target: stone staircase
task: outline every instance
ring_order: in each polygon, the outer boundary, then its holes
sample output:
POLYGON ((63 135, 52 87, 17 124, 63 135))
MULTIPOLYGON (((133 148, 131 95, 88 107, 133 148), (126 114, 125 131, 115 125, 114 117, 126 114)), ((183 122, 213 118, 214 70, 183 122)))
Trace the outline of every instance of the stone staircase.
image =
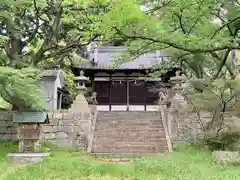
POLYGON ((96 154, 122 155, 148 155, 155 154, 163 152, 168 151, 168 145, 163 124, 160 118, 159 112, 133 112, 129 111, 121 112, 117 111, 113 112, 100 111, 98 114, 92 146, 91 153, 96 154))

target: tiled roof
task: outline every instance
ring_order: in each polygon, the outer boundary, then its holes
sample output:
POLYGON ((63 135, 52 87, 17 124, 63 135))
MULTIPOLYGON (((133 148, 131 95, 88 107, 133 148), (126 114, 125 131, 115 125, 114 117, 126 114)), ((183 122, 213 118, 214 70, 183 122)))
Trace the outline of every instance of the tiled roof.
POLYGON ((96 49, 89 53, 89 61, 85 62, 75 65, 75 67, 77 67, 81 69, 153 69, 157 67, 161 62, 163 57, 171 57, 166 54, 166 53, 159 51, 155 51, 146 53, 135 58, 131 58, 131 59, 125 61, 121 64, 116 67, 112 66, 114 65, 113 61, 122 54, 128 51, 127 50, 127 49, 123 47, 115 46, 105 46, 96 49), (91 62, 94 59, 96 63, 95 64, 91 62))
POLYGON ((64 85, 64 77, 63 73, 61 69, 46 69, 48 70, 43 70, 42 73, 43 78, 50 78, 55 79, 59 76, 61 84, 64 85))
POLYGON ((42 76, 45 77, 57 77, 60 73, 61 70, 57 69, 49 69, 47 70, 43 70, 42 72, 42 76))

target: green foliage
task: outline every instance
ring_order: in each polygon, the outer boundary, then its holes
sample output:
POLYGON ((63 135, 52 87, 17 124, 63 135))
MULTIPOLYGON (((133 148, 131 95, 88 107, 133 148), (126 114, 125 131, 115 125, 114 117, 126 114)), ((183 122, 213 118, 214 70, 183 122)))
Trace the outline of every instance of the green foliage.
POLYGON ((238 151, 240 150, 238 146, 237 148, 237 143, 239 146, 240 133, 236 133, 235 131, 234 133, 228 132, 224 132, 226 133, 221 133, 219 136, 212 138, 211 137, 204 140, 204 144, 208 146, 210 149, 211 150, 223 150, 238 151))
POLYGON ((77 94, 76 85, 75 81, 74 83, 74 79, 75 75, 71 72, 73 71, 69 70, 67 71, 65 71, 64 75, 66 84, 72 100, 73 99, 74 99, 77 94))
MULTIPOLYGON (((99 17, 103 15, 108 9, 108 0, 99 1, 93 0, 66 0, 62 1, 32 0, 34 1, 24 0, 18 1, 12 0, 6 1, 1 1, 0 18, 0 66, 7 66, 19 69, 31 66, 31 67, 40 68, 44 67, 49 62, 60 65, 60 67, 66 71, 66 81, 72 98, 74 98, 76 92, 74 87, 73 76, 71 69, 72 64, 77 63, 84 60, 84 54, 86 50, 86 45, 97 38, 99 34, 94 31, 98 26, 100 21, 99 17)), ((18 87, 19 83, 13 86, 12 87, 11 92, 22 93, 21 97, 23 97, 22 89, 18 87)), ((6 100, 13 102, 10 98, 10 93, 4 90, 3 95, 6 100)), ((29 99, 27 98, 21 103, 25 104, 29 99)), ((21 86, 23 89, 27 85, 21 86)), ((14 74, 17 76, 20 74, 14 74)))
POLYGON ((43 61, 52 58, 57 65, 61 59, 69 55, 72 51, 76 49, 82 53, 86 45, 99 36, 94 32, 100 21, 99 17, 107 11, 108 1, 82 0, 77 1, 73 0, 57 1, 40 0, 36 1, 23 0, 19 1, 11 0, 7 1, 3 1, 1 1, 0 18, 0 50, 3 50, 7 58, 7 65, 19 68, 25 67, 30 64, 36 66, 43 61))
POLYGON ((187 99, 190 103, 190 111, 191 111, 197 114, 199 123, 203 131, 203 139, 200 140, 212 150, 219 150, 233 149, 236 143, 239 143, 240 134, 240 130, 237 125, 238 124, 237 120, 233 120, 231 116, 239 114, 239 107, 240 90, 239 81, 237 80, 218 79, 213 82, 204 80, 192 80, 191 82, 192 88, 187 88, 186 95, 187 99), (209 112, 211 115, 211 119, 207 121, 202 117, 200 112, 209 112))
POLYGON ((9 109, 10 108, 10 104, 5 101, 3 101, 5 100, 0 97, 0 109, 9 109))
POLYGON ((202 110, 210 112, 215 112, 216 108, 220 108, 219 111, 223 110, 224 107, 224 112, 228 112, 233 109, 237 105, 240 94, 239 81, 237 80, 232 80, 218 79, 212 82, 213 81, 207 80, 195 79, 190 81, 191 85, 191 86, 186 92, 188 99, 190 99, 198 110, 202 110), (198 91, 195 90, 197 89, 198 91))
POLYGON ((39 180, 45 179, 46 180, 53 180, 51 179, 62 180, 70 179, 77 180, 79 179, 84 180, 116 180, 120 179, 125 180, 133 179, 138 180, 214 180, 236 180, 240 175, 239 168, 238 166, 224 165, 226 166, 218 165, 213 165, 210 152, 198 149, 192 146, 187 146, 179 147, 177 151, 151 157, 143 157, 135 159, 131 162, 122 164, 120 163, 113 163, 106 161, 109 159, 95 158, 82 154, 84 153, 70 151, 67 149, 64 150, 50 146, 44 146, 44 148, 51 149, 51 155, 40 164, 23 166, 14 164, 9 161, 7 154, 17 149, 17 145, 9 142, 0 143, 0 179, 15 180, 31 179, 34 175, 34 179, 39 180))
POLYGON ((234 1, 217 1, 209 0, 205 1, 199 0, 187 0, 183 1, 175 0, 170 1, 166 0, 159 1, 153 0, 142 0, 137 2, 133 0, 114 1, 109 12, 106 13, 102 18, 103 23, 99 24, 99 32, 104 34, 105 39, 112 39, 121 38, 127 40, 126 44, 130 49, 134 49, 137 54, 141 54, 148 50, 158 49, 166 52, 175 57, 171 61, 166 62, 173 62, 174 66, 181 66, 192 74, 198 78, 208 77, 216 79, 225 66, 230 75, 234 78, 234 73, 229 65, 232 60, 228 56, 231 49, 240 49, 239 37, 240 23, 240 18, 239 13, 240 5, 234 1))
POLYGON ((16 110, 25 111, 23 110, 36 111, 41 111, 45 110, 46 104, 45 99, 43 95, 43 93, 40 87, 40 77, 41 79, 40 73, 38 70, 31 68, 24 68, 20 70, 15 69, 8 67, 0 67, 0 95, 4 100, 13 105, 13 108, 16 108, 16 110))

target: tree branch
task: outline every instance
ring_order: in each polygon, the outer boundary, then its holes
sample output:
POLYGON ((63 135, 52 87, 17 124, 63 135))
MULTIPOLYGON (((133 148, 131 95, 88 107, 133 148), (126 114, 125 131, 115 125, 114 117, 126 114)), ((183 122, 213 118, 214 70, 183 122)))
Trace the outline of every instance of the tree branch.
POLYGON ((44 58, 44 54, 48 48, 49 49, 52 45, 52 43, 56 43, 56 38, 60 21, 63 8, 59 5, 58 6, 56 9, 56 13, 52 26, 52 30, 49 35, 50 36, 46 36, 46 37, 40 48, 35 55, 32 60, 33 60, 33 64, 36 64, 44 58), (54 37, 55 39, 53 39, 54 37))
POLYGON ((171 3, 171 0, 164 2, 161 4, 163 5, 157 6, 151 9, 146 12, 147 14, 151 14, 154 13, 154 12, 159 10, 163 8, 171 3))
POLYGON ((216 73, 213 77, 212 79, 215 80, 219 75, 222 70, 222 69, 225 65, 229 54, 231 52, 231 48, 230 50, 229 48, 225 51, 224 56, 218 68, 216 73))
POLYGON ((27 42, 31 42, 33 40, 37 33, 39 28, 39 17, 38 19, 39 15, 39 12, 37 6, 36 0, 33 0, 34 7, 35 11, 36 19, 36 24, 35 22, 36 27, 35 27, 33 32, 31 34, 27 41, 27 42))
POLYGON ((219 51, 227 49, 240 49, 240 46, 226 45, 221 46, 217 47, 198 48, 190 48, 186 47, 183 45, 172 42, 166 40, 162 40, 150 37, 136 36, 129 35, 125 34, 115 27, 112 28, 115 29, 117 34, 125 38, 135 40, 146 40, 151 41, 157 43, 165 44, 177 49, 193 53, 207 53, 212 52, 219 51))
POLYGON ((214 32, 211 38, 212 40, 224 27, 228 27, 228 29, 230 33, 230 34, 232 37, 234 33, 232 31, 229 25, 235 21, 239 20, 240 18, 240 17, 237 17, 235 18, 230 21, 229 21, 223 25, 218 29, 214 32))
POLYGON ((182 19, 182 15, 180 15, 175 12, 174 13, 177 17, 178 18, 180 27, 183 33, 186 34, 186 31, 183 24, 182 19))
POLYGON ((90 38, 88 42, 80 44, 78 43, 74 43, 63 48, 59 50, 47 55, 43 57, 43 61, 44 60, 55 57, 62 54, 69 52, 73 49, 79 47, 86 46, 88 45, 98 37, 100 35, 96 35, 94 36, 91 38, 90 38))
MULTIPOLYGON (((235 79, 235 75, 232 70, 230 66, 226 63, 225 62, 225 67, 226 67, 231 77, 231 79, 235 79)), ((221 62, 221 58, 218 56, 216 52, 211 52, 210 54, 216 59, 220 62, 221 62)))

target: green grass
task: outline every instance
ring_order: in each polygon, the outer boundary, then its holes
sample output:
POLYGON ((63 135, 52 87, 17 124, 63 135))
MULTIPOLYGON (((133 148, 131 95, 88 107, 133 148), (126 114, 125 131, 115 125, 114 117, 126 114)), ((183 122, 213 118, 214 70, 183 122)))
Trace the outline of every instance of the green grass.
POLYGON ((42 164, 24 166, 20 166, 13 163, 6 157, 7 153, 15 151, 17 149, 17 145, 9 142, 1 143, 0 144, 0 180, 96 180, 112 180, 116 179, 121 180, 127 179, 138 180, 236 180, 240 179, 240 167, 234 166, 213 166, 211 159, 211 154, 203 150, 199 150, 191 146, 187 146, 180 148, 175 152, 157 156, 158 157, 148 157, 138 158, 131 162, 122 164, 107 162, 105 159, 88 156, 81 152, 74 152, 74 149, 60 149, 47 145, 44 149, 48 148, 51 149, 51 156, 44 160, 42 164))

